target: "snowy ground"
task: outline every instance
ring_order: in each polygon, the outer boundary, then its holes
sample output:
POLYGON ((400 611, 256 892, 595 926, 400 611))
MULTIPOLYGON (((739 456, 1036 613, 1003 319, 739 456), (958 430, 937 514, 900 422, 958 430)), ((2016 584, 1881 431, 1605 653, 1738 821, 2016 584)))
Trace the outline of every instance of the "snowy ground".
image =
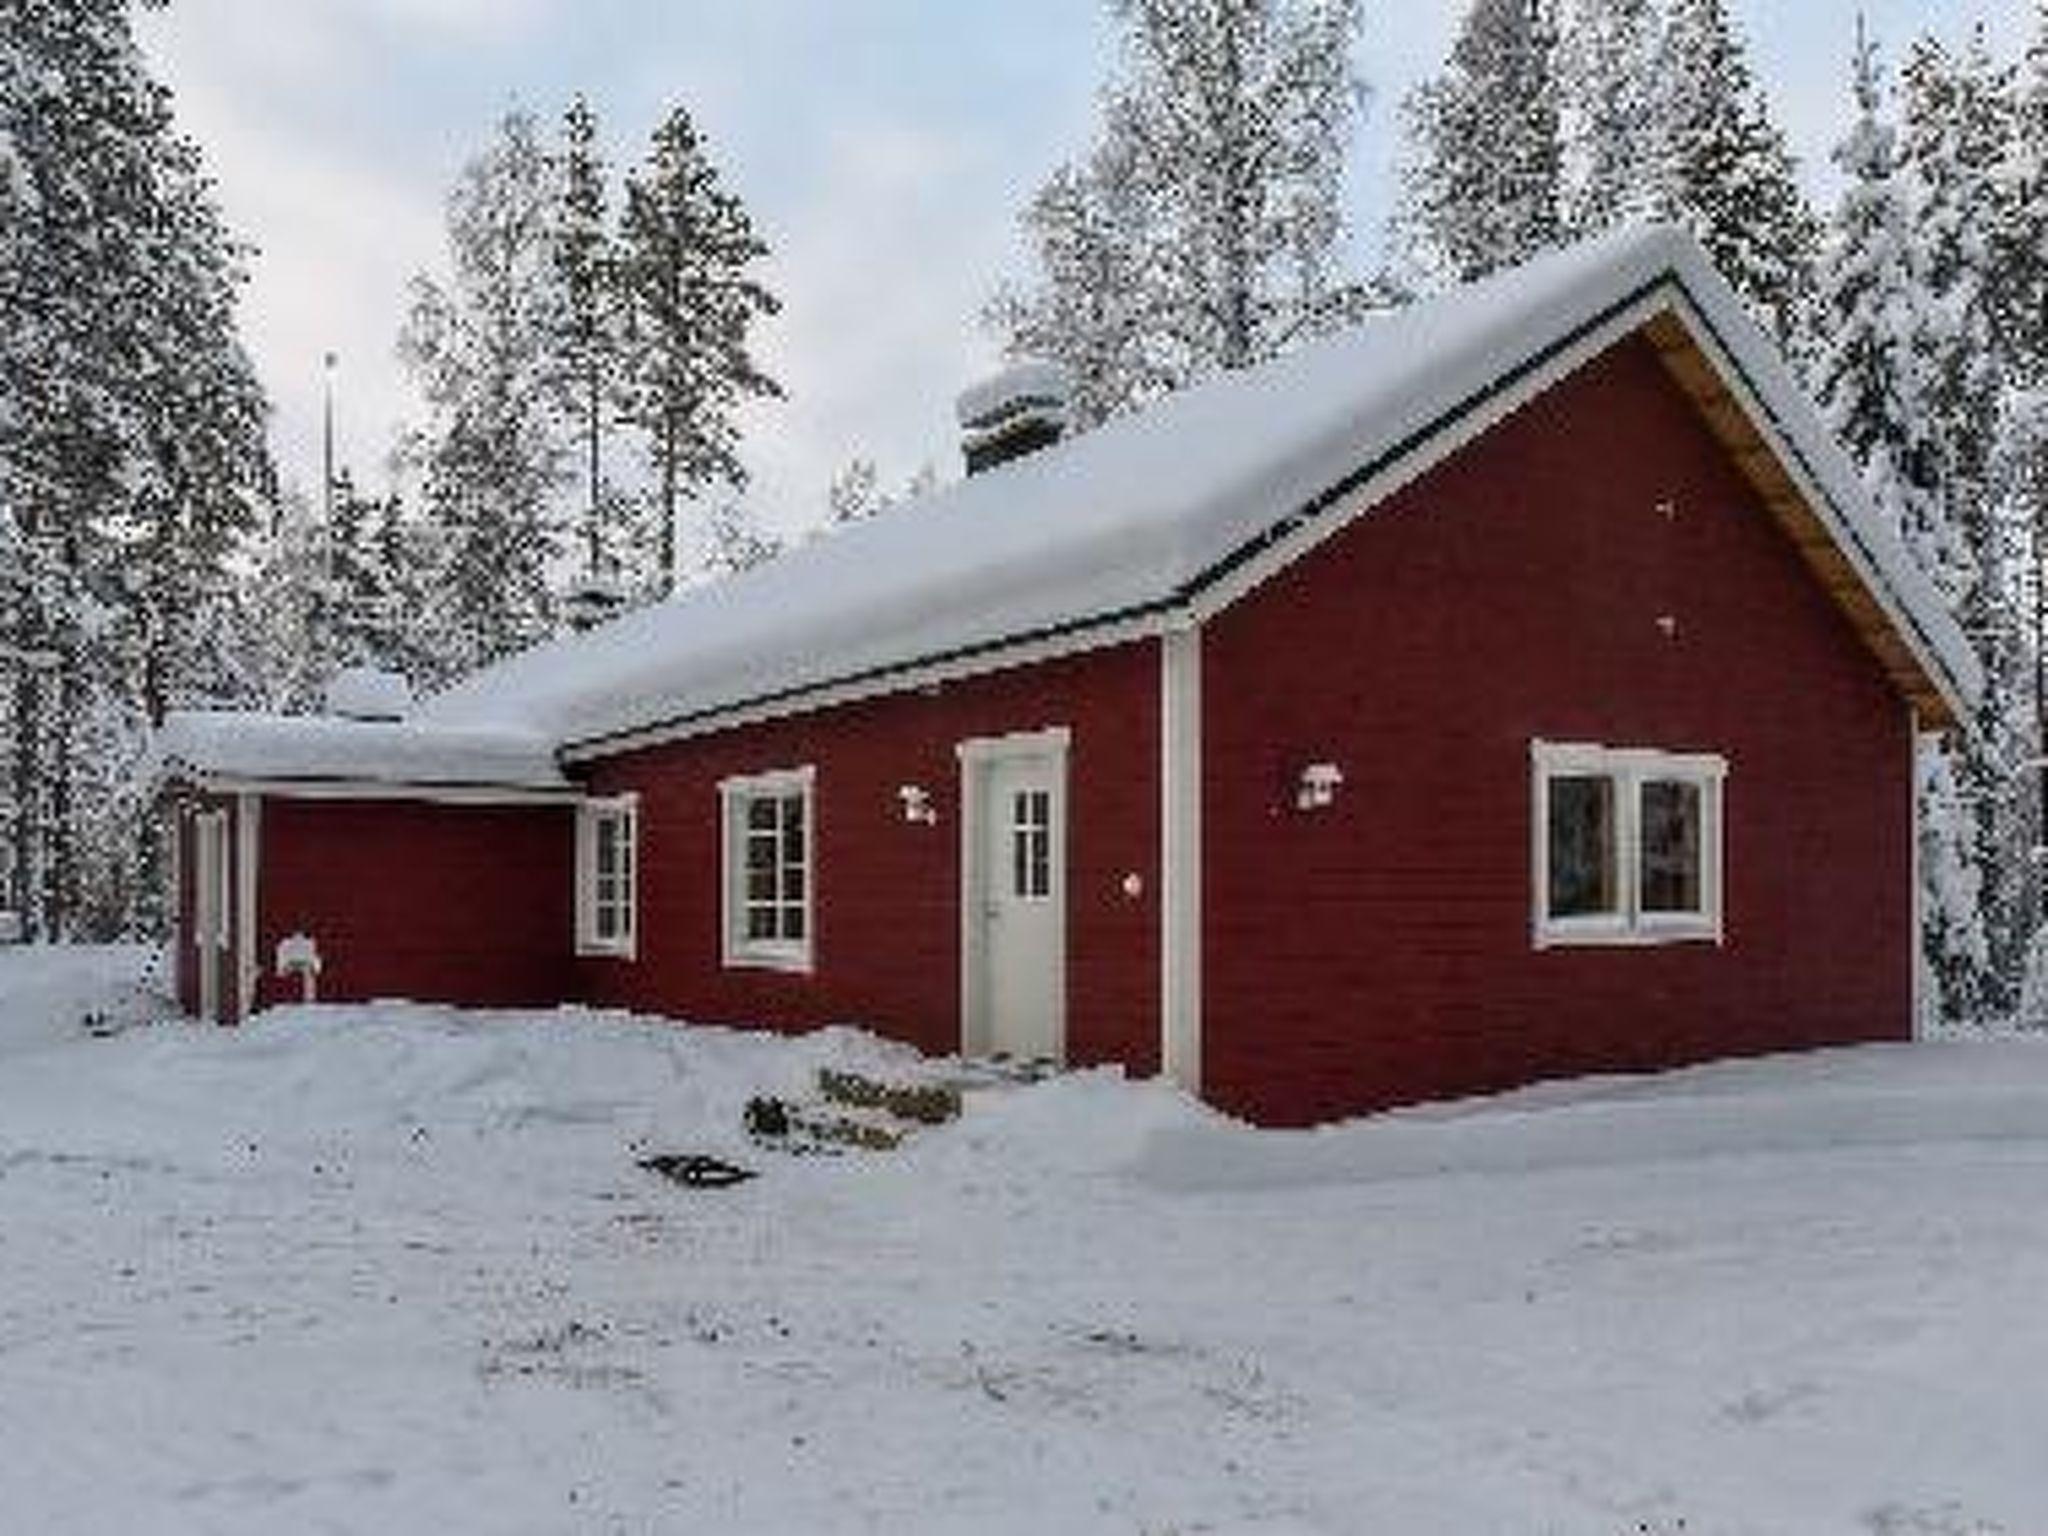
POLYGON ((276 1012, 238 1034, 156 1023, 93 1039, 76 1018, 140 1019, 139 953, 0 953, 0 1528, 47 1532, 1118 1532, 1949 1535, 2048 1531, 2048 1050, 2022 1042, 1882 1048, 1571 1087, 1307 1134, 1253 1135, 1158 1089, 1094 1075, 976 1095, 963 1122, 896 1154, 768 1160, 738 1137, 747 1095, 795 1087, 821 1062, 881 1063, 884 1048, 846 1031, 790 1042, 571 1014, 462 1016, 406 1007, 276 1012), (718 1193, 675 1188, 632 1166, 637 1148, 717 1150, 763 1166, 756 1182, 718 1193))

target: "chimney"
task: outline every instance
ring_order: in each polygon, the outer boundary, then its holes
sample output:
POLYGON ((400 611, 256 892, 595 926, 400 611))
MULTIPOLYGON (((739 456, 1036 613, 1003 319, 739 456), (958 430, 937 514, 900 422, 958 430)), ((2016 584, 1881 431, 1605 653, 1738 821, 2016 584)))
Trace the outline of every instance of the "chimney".
POLYGON ((411 713, 413 705, 411 690, 404 676, 395 672, 368 666, 350 666, 336 673, 326 685, 324 703, 328 715, 364 722, 393 722, 403 720, 411 713))
POLYGON ((602 572, 586 572, 577 578, 563 595, 564 618, 573 632, 582 633, 607 622, 625 608, 626 596, 612 575, 602 572))
POLYGON ((968 474, 972 475, 1022 457, 1059 441, 1067 429, 1070 383, 1066 370, 1056 363, 1027 360, 1010 366, 991 378, 960 393, 956 408, 963 435, 962 446, 968 474))

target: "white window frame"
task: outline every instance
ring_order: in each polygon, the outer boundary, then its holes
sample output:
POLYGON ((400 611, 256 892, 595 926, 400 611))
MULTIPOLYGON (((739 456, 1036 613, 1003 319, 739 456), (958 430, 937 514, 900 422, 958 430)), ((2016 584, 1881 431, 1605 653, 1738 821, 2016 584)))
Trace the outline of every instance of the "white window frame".
POLYGON ((816 936, 816 900, 818 872, 814 765, 730 777, 721 781, 721 955, 725 968, 761 968, 803 973, 813 971, 816 936), (803 937, 799 940, 750 938, 747 933, 746 846, 747 806, 756 799, 801 796, 804 822, 802 919, 803 937))
POLYGON ((1531 743, 1532 847, 1532 941, 1535 948, 1593 945, 1634 946, 1689 942, 1724 943, 1724 803, 1728 761, 1719 755, 1538 740, 1531 743), (1606 777, 1615 783, 1617 904, 1612 913, 1555 917, 1549 912, 1550 781, 1562 777, 1606 777), (1644 912, 1641 906, 1641 794, 1646 782, 1677 782, 1697 787, 1700 798, 1700 910, 1693 912, 1644 912))
POLYGON ((638 794, 628 793, 610 797, 588 798, 578 802, 576 816, 576 876, 575 895, 576 949, 578 954, 632 960, 637 958, 638 902, 640 859, 638 832, 638 794), (608 821, 621 823, 623 844, 627 852, 622 932, 607 934, 599 932, 598 869, 599 825, 608 821))

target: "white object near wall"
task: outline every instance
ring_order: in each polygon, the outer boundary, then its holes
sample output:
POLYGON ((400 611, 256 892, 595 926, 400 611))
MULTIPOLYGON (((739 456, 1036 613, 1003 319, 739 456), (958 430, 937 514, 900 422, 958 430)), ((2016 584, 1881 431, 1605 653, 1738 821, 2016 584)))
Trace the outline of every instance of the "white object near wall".
POLYGON ((307 934, 296 932, 278 940, 275 957, 275 970, 280 977, 299 976, 303 1000, 309 1004, 317 998, 317 979, 321 969, 321 961, 316 941, 307 934))
POLYGON ((929 792, 923 786, 908 784, 899 786, 897 793, 902 809, 903 818, 907 823, 927 825, 935 825, 938 819, 937 809, 931 803, 929 792))

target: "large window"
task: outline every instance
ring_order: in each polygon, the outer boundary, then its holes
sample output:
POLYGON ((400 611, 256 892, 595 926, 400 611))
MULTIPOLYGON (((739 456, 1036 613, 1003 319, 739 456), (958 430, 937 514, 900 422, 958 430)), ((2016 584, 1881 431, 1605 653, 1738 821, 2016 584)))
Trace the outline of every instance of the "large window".
POLYGON ((729 779, 721 785, 723 821, 723 952, 726 965, 810 970, 812 962, 814 930, 813 913, 813 769, 806 767, 729 779))
POLYGON ((631 796, 585 801, 577 809, 577 946, 580 953, 633 958, 636 945, 637 873, 637 799, 631 796))
POLYGON ((1714 755, 1539 741, 1533 744, 1533 938, 1538 946, 1722 939, 1722 803, 1727 761, 1714 755))

